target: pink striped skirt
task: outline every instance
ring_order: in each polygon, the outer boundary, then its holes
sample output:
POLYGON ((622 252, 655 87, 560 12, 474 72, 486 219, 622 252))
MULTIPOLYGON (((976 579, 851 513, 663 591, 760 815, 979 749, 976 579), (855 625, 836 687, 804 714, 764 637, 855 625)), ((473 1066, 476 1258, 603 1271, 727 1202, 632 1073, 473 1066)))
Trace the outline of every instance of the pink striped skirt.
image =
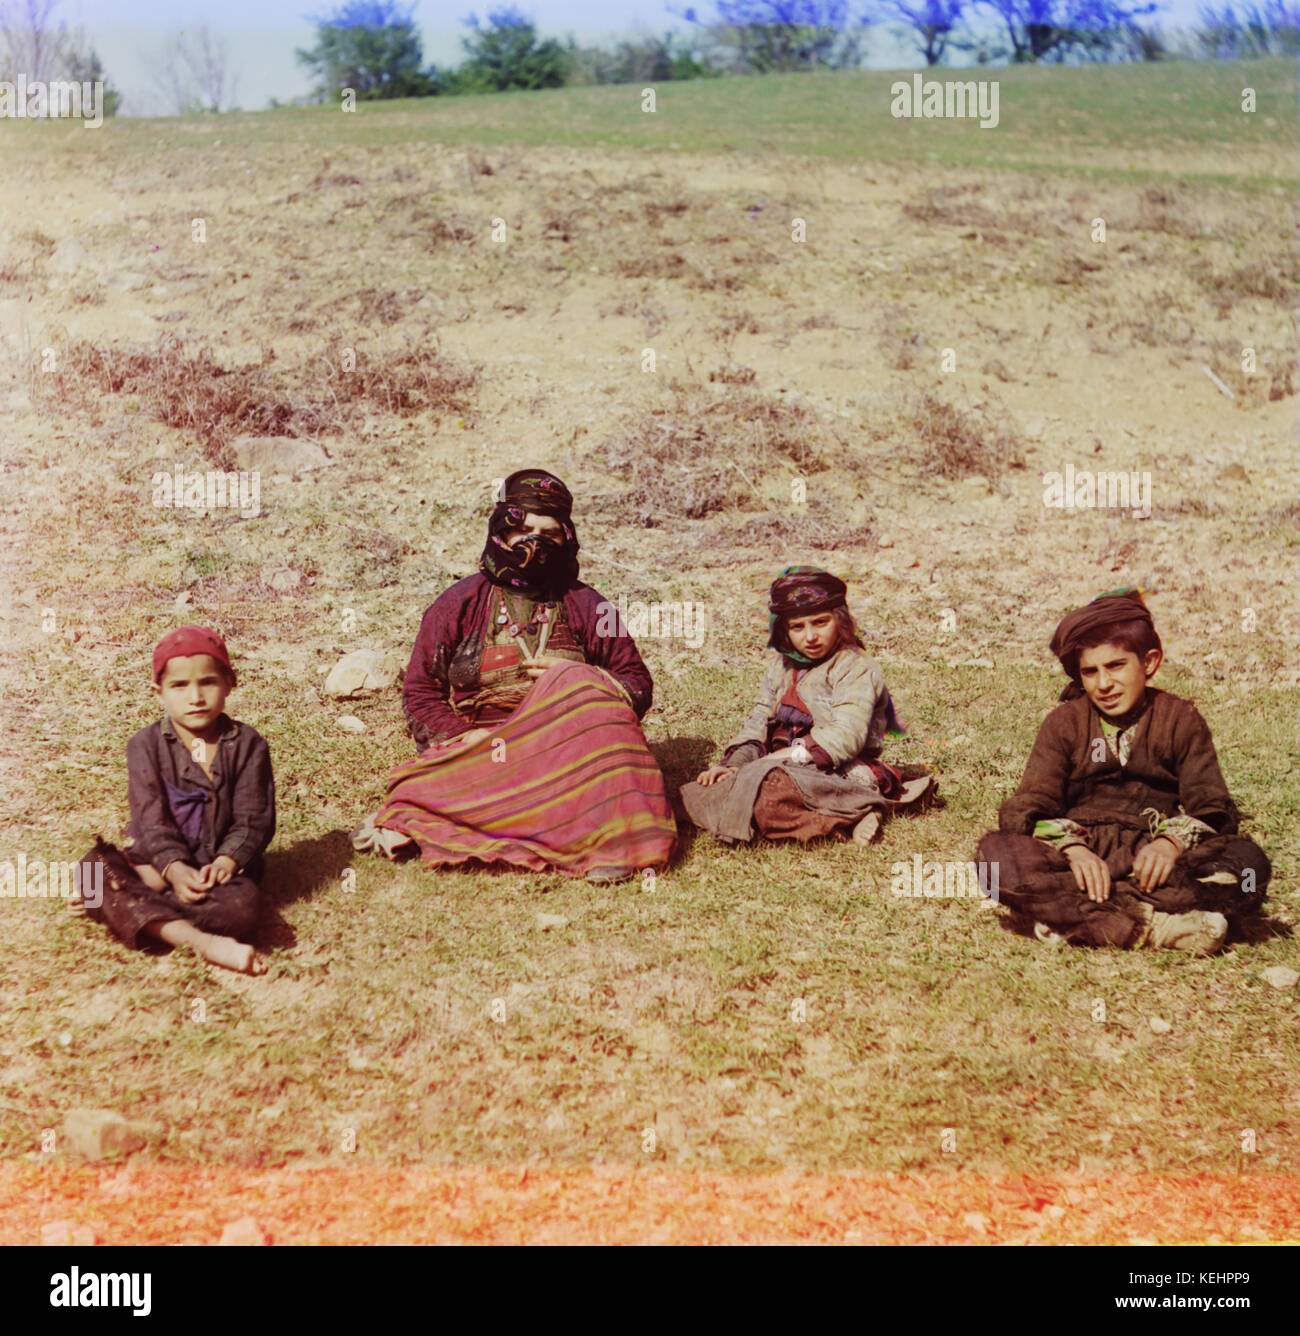
POLYGON ((376 825, 402 832, 419 842, 425 863, 452 866, 472 859, 582 875, 595 871, 638 870, 666 865, 676 839, 676 827, 661 774, 634 713, 610 677, 590 665, 567 662, 542 673, 518 708, 506 719, 490 726, 490 737, 467 747, 455 744, 433 748, 390 772, 386 800, 374 819, 376 825))

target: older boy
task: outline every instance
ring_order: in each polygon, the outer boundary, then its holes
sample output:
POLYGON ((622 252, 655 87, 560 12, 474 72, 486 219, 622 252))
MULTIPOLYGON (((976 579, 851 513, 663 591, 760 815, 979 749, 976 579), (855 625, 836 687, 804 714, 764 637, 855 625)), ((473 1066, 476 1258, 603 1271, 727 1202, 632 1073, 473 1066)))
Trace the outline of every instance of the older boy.
POLYGON ((262 856, 275 830, 274 784, 268 745, 251 726, 231 720, 223 709, 236 679, 223 638, 209 627, 185 626, 165 635, 153 652, 154 690, 167 710, 162 720, 139 731, 128 741, 129 863, 102 841, 85 861, 103 861, 106 869, 103 905, 86 911, 130 945, 140 946, 142 936, 153 936, 174 945, 188 945, 211 962, 246 973, 263 973, 266 965, 247 942, 259 920, 262 856))
POLYGON ((1232 920, 1259 909, 1271 871, 1268 859, 1254 842, 1237 834, 1239 814, 1227 790, 1208 727, 1192 703, 1150 686, 1164 655, 1150 614, 1137 589, 1102 596, 1061 620, 1050 644, 1072 682, 1041 726, 1017 792, 1001 805, 998 830, 979 841, 978 858, 998 864, 1001 900, 1033 920, 1037 937, 1078 945, 1155 946, 1211 954, 1222 946, 1232 920))

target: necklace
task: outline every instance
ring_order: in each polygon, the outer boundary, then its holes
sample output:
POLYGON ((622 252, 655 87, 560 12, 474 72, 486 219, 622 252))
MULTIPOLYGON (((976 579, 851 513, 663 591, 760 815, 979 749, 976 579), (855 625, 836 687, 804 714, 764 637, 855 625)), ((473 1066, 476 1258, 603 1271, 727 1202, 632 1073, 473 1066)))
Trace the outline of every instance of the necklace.
POLYGON ((507 610, 504 592, 498 590, 500 601, 495 621, 498 626, 505 627, 509 636, 513 639, 517 639, 521 636, 527 637, 536 633, 542 628, 549 627, 555 603, 551 601, 536 604, 527 620, 523 623, 512 618, 507 610))

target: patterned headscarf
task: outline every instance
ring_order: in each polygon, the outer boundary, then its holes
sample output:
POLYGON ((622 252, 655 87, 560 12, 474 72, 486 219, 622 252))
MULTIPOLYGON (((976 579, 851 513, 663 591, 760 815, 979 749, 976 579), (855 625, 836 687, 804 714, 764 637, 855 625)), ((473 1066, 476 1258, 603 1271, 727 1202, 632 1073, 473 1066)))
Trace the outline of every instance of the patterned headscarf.
MULTIPOLYGON (((799 565, 786 568, 771 586, 769 597, 769 647, 781 649, 778 639, 782 618, 805 616, 846 606, 847 586, 843 581, 829 572, 814 566, 799 565)), ((805 666, 813 661, 791 647, 780 651, 787 657, 805 666)))
POLYGON ((1057 626, 1050 643, 1051 652, 1061 661, 1062 665, 1077 685, 1077 653, 1088 634, 1098 628, 1125 622, 1139 621, 1154 626, 1153 619, 1138 588, 1128 588, 1099 596, 1088 604, 1067 614, 1057 626))
POLYGON ((489 533, 480 561, 480 570, 496 585, 555 598, 577 579, 579 543, 570 519, 573 497, 562 481, 543 469, 524 469, 509 475, 489 518, 489 533), (506 545, 505 534, 523 527, 527 513, 547 515, 561 521, 562 540, 558 545, 538 535, 528 535, 513 545, 506 545))

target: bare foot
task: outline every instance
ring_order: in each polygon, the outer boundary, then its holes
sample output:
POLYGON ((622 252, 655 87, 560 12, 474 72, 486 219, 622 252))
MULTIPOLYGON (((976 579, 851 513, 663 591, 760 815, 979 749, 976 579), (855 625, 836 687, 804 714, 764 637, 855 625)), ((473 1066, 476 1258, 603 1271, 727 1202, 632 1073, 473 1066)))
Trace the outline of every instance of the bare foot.
POLYGON ((188 946, 207 961, 235 971, 251 975, 260 975, 267 972, 268 966, 264 958, 260 957, 252 946, 230 937, 203 932, 184 920, 153 921, 145 927, 145 931, 175 946, 188 946))
POLYGON ((251 945, 232 938, 218 935, 204 934, 205 941, 195 944, 195 948, 203 958, 213 963, 237 972, 253 975, 261 975, 267 971, 267 963, 251 945))

